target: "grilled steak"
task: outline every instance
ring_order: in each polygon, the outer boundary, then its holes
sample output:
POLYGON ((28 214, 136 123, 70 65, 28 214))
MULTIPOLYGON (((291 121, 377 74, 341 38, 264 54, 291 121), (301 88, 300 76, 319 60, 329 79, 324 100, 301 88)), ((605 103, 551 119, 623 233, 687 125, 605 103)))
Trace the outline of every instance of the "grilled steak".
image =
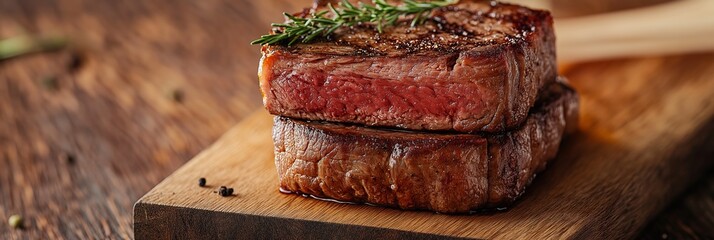
POLYGON ((331 36, 312 43, 289 46, 270 45, 263 47, 259 75, 264 104, 270 113, 287 117, 419 130, 439 130, 465 132, 485 131, 492 132, 517 128, 525 119, 539 92, 556 78, 554 39, 551 16, 548 12, 502 3, 463 0, 457 4, 435 10, 425 23, 414 28, 409 27, 410 19, 404 18, 394 26, 386 27, 380 35, 373 25, 366 24, 338 30, 331 36))
POLYGON ((555 83, 550 85, 521 127, 506 133, 492 134, 435 133, 384 129, 323 122, 297 120, 279 116, 275 118, 273 136, 275 147, 275 161, 279 175, 281 189, 344 201, 374 204, 409 209, 424 209, 447 213, 459 213, 485 207, 498 207, 514 201, 540 170, 544 169, 546 162, 555 157, 563 134, 574 130, 577 124, 578 97, 574 91, 562 83, 555 83))

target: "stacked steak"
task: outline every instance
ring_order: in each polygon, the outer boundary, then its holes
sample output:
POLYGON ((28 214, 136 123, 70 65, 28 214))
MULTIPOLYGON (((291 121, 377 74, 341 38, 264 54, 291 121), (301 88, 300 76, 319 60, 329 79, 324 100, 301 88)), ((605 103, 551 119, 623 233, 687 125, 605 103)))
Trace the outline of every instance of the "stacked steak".
POLYGON ((506 206, 520 196, 533 178, 557 153, 561 138, 577 126, 578 96, 562 78, 557 77, 552 19, 548 12, 503 3, 463 0, 456 4, 434 10, 424 24, 411 28, 409 19, 403 19, 379 33, 374 25, 366 24, 338 29, 330 36, 308 44, 263 46, 259 74, 265 107, 275 118, 273 133, 276 166, 279 174, 281 190, 344 201, 375 204, 406 209, 423 209, 449 213, 467 212, 478 209, 506 206))

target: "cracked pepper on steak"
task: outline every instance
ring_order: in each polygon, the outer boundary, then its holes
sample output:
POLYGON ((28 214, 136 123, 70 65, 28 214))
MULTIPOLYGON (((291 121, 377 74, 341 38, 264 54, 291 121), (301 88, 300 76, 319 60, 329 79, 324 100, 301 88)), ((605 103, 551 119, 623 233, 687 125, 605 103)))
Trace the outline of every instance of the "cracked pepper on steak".
MULTIPOLYGON (((340 29, 330 36, 311 43, 290 46, 272 45, 263 46, 259 74, 264 105, 271 114, 302 119, 327 121, 407 129, 467 132, 494 132, 515 129, 523 123, 539 92, 556 78, 553 20, 547 11, 534 10, 515 5, 485 1, 462 0, 457 4, 434 10, 431 17, 422 25, 410 28, 408 19, 403 19, 394 26, 386 27, 380 35, 373 25, 365 24, 340 29)), ((305 15, 314 10, 307 10, 300 14, 305 15)))
POLYGON ((578 97, 572 89, 563 83, 553 83, 530 112, 525 123, 516 130, 498 134, 450 134, 374 128, 350 125, 300 120, 277 116, 274 120, 273 138, 275 145, 275 161, 282 189, 294 192, 352 202, 369 203, 406 209, 421 209, 447 213, 459 213, 486 207, 502 207, 516 200, 539 171, 543 170, 547 162, 556 156, 561 140, 566 133, 574 131, 577 125, 578 97))

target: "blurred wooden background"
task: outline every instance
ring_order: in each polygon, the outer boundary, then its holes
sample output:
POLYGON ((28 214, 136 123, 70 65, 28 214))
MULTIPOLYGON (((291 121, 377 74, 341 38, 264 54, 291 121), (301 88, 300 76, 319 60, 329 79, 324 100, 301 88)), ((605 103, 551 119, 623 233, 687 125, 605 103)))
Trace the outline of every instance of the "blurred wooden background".
MULTIPOLYGON (((0 61, 0 220, 0 239, 91 238, 132 238, 132 204, 152 187, 216 139, 230 127, 261 106, 256 76, 259 48, 247 44, 268 29, 268 22, 280 21, 282 11, 293 11, 308 5, 310 1, 271 0, 259 1, 237 0, 165 0, 143 1, 79 0, 0 0, 0 39, 25 33, 63 35, 69 38, 71 46, 58 51, 33 54, 0 61), (13 213, 25 217, 25 230, 13 230, 5 222, 13 213)), ((714 223, 714 175, 709 174, 652 222, 642 234, 642 238, 712 238, 714 223)), ((569 17, 626 9, 663 2, 659 0, 598 1, 594 0, 580 1, 555 0, 529 3, 552 7, 557 16, 569 17)), ((564 73, 572 77, 620 70, 621 66, 642 61, 683 61, 714 66, 714 53, 622 59, 578 64, 564 73)))

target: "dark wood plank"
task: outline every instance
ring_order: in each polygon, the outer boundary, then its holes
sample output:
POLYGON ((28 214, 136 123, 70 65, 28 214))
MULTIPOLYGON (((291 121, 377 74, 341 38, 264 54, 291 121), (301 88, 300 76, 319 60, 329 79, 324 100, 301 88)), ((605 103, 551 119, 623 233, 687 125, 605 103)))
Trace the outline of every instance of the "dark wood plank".
POLYGON ((35 239, 58 238, 80 239, 133 237, 131 205, 149 189, 213 141, 247 114, 260 107, 260 95, 255 77, 259 47, 248 45, 254 37, 263 32, 268 21, 281 20, 280 12, 294 7, 292 1, 173 1, 96 1, 92 0, 34 1, 0 1, 0 38, 13 36, 22 32, 63 34, 70 38, 75 47, 52 53, 36 54, 0 62, 0 235, 0 239, 26 238, 35 239), (11 214, 22 214, 26 220, 25 230, 17 231, 7 228, 5 222, 11 214), (42 83, 56 78, 57 88, 48 88, 42 83), (184 98, 177 102, 172 96, 174 91, 180 91, 184 98), (77 67, 70 67, 75 59, 81 59, 77 67))

